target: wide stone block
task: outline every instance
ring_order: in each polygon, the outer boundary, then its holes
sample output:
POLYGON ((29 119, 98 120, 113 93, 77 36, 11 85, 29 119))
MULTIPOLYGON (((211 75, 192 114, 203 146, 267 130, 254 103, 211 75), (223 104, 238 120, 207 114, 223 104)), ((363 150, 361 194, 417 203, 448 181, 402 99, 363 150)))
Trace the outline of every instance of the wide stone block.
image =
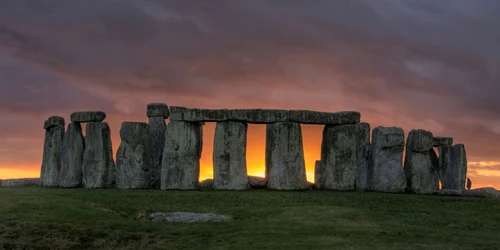
MULTIPOLYGON (((464 144, 458 144, 451 147, 450 163, 451 164, 447 166, 446 164, 448 160, 447 158, 441 161, 440 169, 440 173, 442 188, 457 190, 464 190, 465 186, 467 171, 467 160, 465 148, 464 144)), ((445 158, 450 154, 450 147, 441 147, 441 152, 440 156, 441 158, 443 153, 445 158)))
POLYGON ((105 112, 99 111, 83 111, 79 112, 75 112, 71 114, 71 121, 74 122, 80 123, 93 122, 101 122, 105 120, 106 116, 105 112))
POLYGON ((193 122, 171 121, 167 126, 165 134, 165 144, 162 163, 161 176, 161 189, 165 190, 170 189, 177 189, 181 190, 198 189, 198 182, 200 170, 200 161, 202 149, 202 129, 199 123, 193 122))
POLYGON ((189 109, 184 107, 172 106, 170 109, 170 120, 173 121, 195 122, 224 121, 228 121, 228 115, 229 111, 226 109, 189 109))
POLYGON ((49 117, 44 123, 44 129, 48 129, 52 127, 59 126, 64 127, 65 125, 65 121, 63 117, 55 116, 51 116, 53 117, 49 117))
POLYGON ((335 112, 336 113, 328 112, 321 112, 305 110, 289 110, 289 121, 304 124, 316 124, 333 125, 352 124, 360 122, 360 112, 351 111, 335 112))
POLYGON ((352 124, 348 124, 346 125, 326 125, 323 131, 323 137, 321 149, 321 168, 319 185, 322 189, 343 190, 355 190, 355 181, 357 169, 356 150, 357 142, 356 125, 352 124))
POLYGON ((300 123, 282 122, 267 124, 266 135, 266 176, 268 180, 268 189, 285 190, 294 190, 307 189, 308 187, 306 179, 306 175, 301 128, 300 123))
POLYGON ((157 117, 149 117, 149 123, 150 127, 152 144, 151 151, 151 167, 150 172, 151 186, 156 189, 160 189, 161 183, 161 168, 163 156, 163 152, 165 143, 165 135, 166 125, 165 120, 163 116, 157 117))
POLYGON ((434 137, 433 140, 433 145, 434 147, 445 146, 452 146, 453 142, 453 138, 449 137, 434 137))
POLYGON ((49 187, 55 187, 59 185, 59 174, 61 167, 61 151, 63 144, 63 139, 65 131, 64 126, 49 126, 46 130, 45 136, 44 145, 40 178, 41 185, 49 187))
POLYGON ((165 119, 169 118, 170 114, 169 108, 167 104, 161 103, 151 103, 147 105, 147 116, 150 117, 162 117, 165 119))
POLYGON ((61 167, 59 175, 59 187, 78 187, 82 185, 82 181, 83 169, 82 171, 84 149, 85 141, 84 137, 82 133, 82 126, 78 123, 70 123, 63 139, 63 144, 61 154, 61 167))
POLYGON ((143 189, 151 187, 150 176, 149 172, 151 167, 151 133, 149 124, 140 122, 123 122, 120 131, 121 143, 118 149, 116 159, 116 187, 124 189, 143 189))
POLYGON ((404 170, 406 178, 407 191, 419 194, 431 194, 435 192, 439 189, 438 167, 437 165, 435 153, 433 150, 433 136, 431 132, 419 129, 417 130, 411 130, 409 133, 406 145, 406 154, 404 166, 404 170))
POLYGON ((390 192, 404 192, 406 185, 405 177, 402 162, 404 147, 404 132, 402 128, 396 127, 385 127, 379 126, 373 129, 372 135, 371 158, 371 189, 375 191, 390 192))
POLYGON ((370 189, 370 166, 369 164, 371 148, 370 141, 370 125, 367 123, 357 123, 356 126, 356 157, 357 165, 356 178, 355 182, 356 190, 364 191, 370 189))
POLYGON ((234 110, 229 110, 228 117, 229 120, 236 121, 259 124, 263 124, 279 122, 287 122, 289 119, 289 111, 285 110, 267 109, 236 109, 234 110))
POLYGON ((215 132, 213 154, 214 178, 214 189, 223 190, 243 190, 248 188, 248 181, 246 161, 247 124, 242 122, 236 122, 230 121, 228 122, 218 122, 216 126, 215 132))
POLYGON ((86 126, 85 147, 83 159, 83 172, 82 183, 85 188, 107 188, 110 184, 112 176, 109 175, 114 167, 111 144, 110 131, 109 125, 107 123, 93 122, 89 122, 86 126))

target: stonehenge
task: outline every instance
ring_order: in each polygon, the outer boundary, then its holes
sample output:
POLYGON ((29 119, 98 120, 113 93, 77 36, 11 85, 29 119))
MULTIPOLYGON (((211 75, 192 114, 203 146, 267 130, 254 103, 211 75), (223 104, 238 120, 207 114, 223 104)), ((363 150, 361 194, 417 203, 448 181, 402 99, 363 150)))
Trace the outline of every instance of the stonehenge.
POLYGON ((361 121, 361 114, 355 111, 321 112, 305 110, 249 109, 194 109, 158 103, 149 103, 145 112, 148 122, 122 122, 120 130, 120 143, 114 159, 109 124, 105 122, 106 114, 101 111, 72 112, 66 132, 64 118, 56 116, 50 117, 43 123, 46 132, 40 179, 41 186, 62 187, 182 190, 212 189, 219 190, 240 190, 262 188, 274 190, 300 190, 319 189, 349 191, 407 192, 420 194, 459 193, 464 190, 467 171, 467 159, 464 144, 453 145, 453 137, 435 137, 430 131, 415 129, 409 132, 405 143, 405 134, 402 128, 377 126, 371 130, 370 124, 361 121), (262 124, 266 126, 265 163, 265 177, 247 176, 247 124, 262 124), (321 158, 314 163, 314 184, 307 182, 301 124, 322 126, 321 158), (206 122, 216 122, 213 146, 213 179, 200 182, 200 162, 203 145, 203 127, 206 122), (86 123, 85 136, 82 131, 82 123, 86 123))

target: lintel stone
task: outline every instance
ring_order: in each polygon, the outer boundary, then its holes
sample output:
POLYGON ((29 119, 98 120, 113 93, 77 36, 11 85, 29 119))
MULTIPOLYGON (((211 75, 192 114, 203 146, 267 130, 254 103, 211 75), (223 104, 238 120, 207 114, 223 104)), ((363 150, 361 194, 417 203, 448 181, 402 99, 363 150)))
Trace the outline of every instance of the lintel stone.
POLYGON ((74 122, 78 123, 95 122, 102 122, 106 118, 106 114, 104 112, 100 111, 83 111, 79 112, 75 112, 71 114, 71 121, 74 122))
POLYGON ((161 103, 151 103, 147 105, 147 116, 150 117, 164 117, 165 119, 169 118, 170 114, 169 108, 167 104, 161 103))

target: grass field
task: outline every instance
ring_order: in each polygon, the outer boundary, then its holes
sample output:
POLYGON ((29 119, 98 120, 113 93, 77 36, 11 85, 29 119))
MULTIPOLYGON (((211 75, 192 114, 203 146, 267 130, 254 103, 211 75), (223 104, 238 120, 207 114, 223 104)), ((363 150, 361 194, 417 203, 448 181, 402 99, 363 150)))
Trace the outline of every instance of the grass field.
POLYGON ((236 192, 204 191, 115 190, 58 189, 48 188, 26 187, 24 188, 0 188, 0 249, 109 249, 328 249, 500 249, 500 201, 477 198, 444 197, 397 194, 316 191, 294 192, 282 192, 262 190, 236 192), (175 211, 211 212, 229 215, 234 219, 228 223, 204 223, 190 224, 151 222, 146 218, 149 213, 175 211))

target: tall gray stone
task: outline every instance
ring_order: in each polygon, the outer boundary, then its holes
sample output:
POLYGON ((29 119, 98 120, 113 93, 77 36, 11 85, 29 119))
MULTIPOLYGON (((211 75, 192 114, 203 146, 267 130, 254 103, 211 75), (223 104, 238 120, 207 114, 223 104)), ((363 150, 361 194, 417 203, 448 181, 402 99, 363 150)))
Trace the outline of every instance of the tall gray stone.
POLYGON ((370 163, 371 167, 371 189, 375 191, 390 192, 404 192, 406 185, 405 177, 402 162, 404 147, 404 132, 402 128, 396 127, 385 127, 379 126, 374 128, 372 134, 371 157, 370 163))
POLYGON ((151 155, 151 134, 149 124, 138 122, 123 122, 121 126, 120 133, 121 143, 118 149, 116 159, 116 184, 117 188, 128 189, 143 189, 151 187, 150 181, 151 155))
POLYGON ((357 169, 356 150, 357 143, 356 124, 349 124, 347 125, 338 125, 334 126, 326 125, 323 131, 323 137, 321 149, 321 168, 319 185, 322 189, 343 190, 355 190, 355 181, 357 169))
POLYGON ((108 123, 93 122, 89 122, 86 126, 85 147, 83 159, 83 172, 82 183, 85 188, 105 188, 109 187, 110 181, 110 168, 113 168, 112 154, 110 133, 110 129, 108 123))
POLYGON ((44 126, 46 129, 44 144, 44 148, 42 162, 40 178, 40 182, 42 186, 54 187, 59 185, 59 174, 61 167, 61 151, 63 143, 63 139, 65 131, 64 124, 64 118, 54 116, 45 121, 44 126))
POLYGON ((283 122, 267 124, 266 135, 266 176, 268 180, 268 189, 285 190, 298 190, 308 188, 306 176, 301 127, 299 123, 283 122))
POLYGON ((171 121, 167 126, 165 134, 165 144, 162 163, 161 176, 161 189, 165 190, 170 189, 177 189, 181 190, 198 189, 198 184, 200 169, 200 161, 202 149, 202 129, 199 123, 176 121, 171 121))
POLYGON ((405 175, 406 177, 407 191, 419 194, 431 194, 435 192, 439 189, 437 166, 432 162, 436 162, 434 156, 430 154, 433 146, 433 136, 431 132, 419 129, 417 130, 411 130, 409 133, 406 145, 406 154, 404 168, 405 175))
POLYGON ((356 125, 356 139, 357 143, 356 150, 356 156, 357 164, 356 179, 355 183, 356 189, 361 191, 368 190, 370 185, 370 169, 369 165, 371 145, 370 144, 370 125, 367 123, 360 123, 356 125))
POLYGON ((321 160, 317 160, 316 162, 315 160, 315 171, 314 178, 315 176, 314 182, 315 184, 317 189, 321 189, 321 186, 320 181, 321 177, 320 172, 321 174, 322 170, 321 160))
POLYGON ((75 112, 71 114, 71 121, 77 123, 96 122, 101 122, 106 118, 106 114, 104 112, 100 111, 82 111, 80 112, 75 112))
POLYGON ((214 189, 223 190, 245 190, 248 186, 248 180, 246 164, 246 158, 247 124, 240 122, 218 122, 216 126, 215 132, 213 154, 214 180, 214 189))
POLYGON ((59 187, 78 187, 82 185, 82 177, 83 173, 82 168, 83 163, 84 143, 84 137, 82 133, 82 126, 78 123, 70 123, 66 132, 64 136, 62 149, 61 154, 61 167, 59 175, 59 187))
POLYGON ((111 139, 107 141, 107 146, 108 166, 109 166, 108 173, 108 182, 107 180, 108 186, 109 188, 116 187, 116 168, 114 159, 113 154, 112 147, 112 143, 111 139))
POLYGON ((151 186, 156 189, 159 189, 161 185, 161 169, 163 156, 163 152, 165 144, 165 135, 166 125, 164 116, 158 116, 154 117, 149 117, 149 122, 151 134, 151 140, 152 144, 151 151, 151 167, 150 172, 151 186))
POLYGON ((440 162, 439 169, 442 188, 445 189, 459 190, 462 191, 465 189, 465 185, 467 172, 467 160, 465 148, 464 144, 458 144, 451 147, 440 147, 440 162))

